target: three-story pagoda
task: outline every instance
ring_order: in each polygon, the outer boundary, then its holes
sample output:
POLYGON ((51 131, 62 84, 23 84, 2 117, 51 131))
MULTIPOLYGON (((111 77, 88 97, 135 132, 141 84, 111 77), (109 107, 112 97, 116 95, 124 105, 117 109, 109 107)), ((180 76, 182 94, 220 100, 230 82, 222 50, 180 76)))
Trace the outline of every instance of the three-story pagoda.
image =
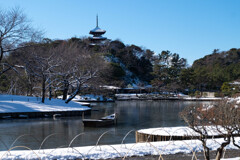
POLYGON ((90 30, 89 34, 92 34, 93 36, 88 38, 90 38, 90 39, 94 44, 97 43, 101 42, 107 39, 106 37, 102 37, 103 33, 104 35, 106 31, 102 29, 98 26, 98 15, 96 18, 96 27, 94 29, 90 30))

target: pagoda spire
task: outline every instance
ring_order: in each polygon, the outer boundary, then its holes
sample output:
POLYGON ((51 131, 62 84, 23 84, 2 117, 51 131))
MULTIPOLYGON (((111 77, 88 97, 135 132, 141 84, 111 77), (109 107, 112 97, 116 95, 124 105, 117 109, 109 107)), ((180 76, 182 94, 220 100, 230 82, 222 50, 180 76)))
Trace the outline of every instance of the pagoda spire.
POLYGON ((98 27, 98 15, 97 13, 96 20, 96 27, 98 27))

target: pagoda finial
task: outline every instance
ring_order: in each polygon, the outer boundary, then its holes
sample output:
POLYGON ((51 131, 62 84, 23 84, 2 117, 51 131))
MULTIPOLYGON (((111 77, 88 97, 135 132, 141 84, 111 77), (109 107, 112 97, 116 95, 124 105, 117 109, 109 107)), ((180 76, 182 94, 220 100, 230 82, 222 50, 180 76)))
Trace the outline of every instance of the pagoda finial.
POLYGON ((98 15, 97 13, 96 20, 96 25, 98 28, 98 15))

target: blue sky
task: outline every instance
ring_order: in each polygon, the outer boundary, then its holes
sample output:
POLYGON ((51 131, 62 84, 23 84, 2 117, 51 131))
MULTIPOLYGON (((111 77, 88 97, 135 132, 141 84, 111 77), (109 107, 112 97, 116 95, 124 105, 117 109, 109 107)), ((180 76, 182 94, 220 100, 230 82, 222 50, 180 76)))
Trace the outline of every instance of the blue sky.
POLYGON ((154 51, 156 53, 161 53, 162 50, 168 50, 173 53, 177 53, 182 57, 187 59, 190 65, 193 61, 206 55, 211 54, 214 49, 220 49, 220 51, 225 51, 231 48, 239 48, 240 42, 240 0, 0 0, 0 8, 6 9, 17 6, 23 9, 26 15, 31 19, 34 26, 45 31, 45 37, 53 39, 68 39, 72 37, 78 37, 89 36, 89 31, 95 27, 96 23, 95 19, 97 13, 99 16, 99 26, 103 29, 107 30, 105 36, 112 40, 119 39, 127 44, 135 44, 154 51))

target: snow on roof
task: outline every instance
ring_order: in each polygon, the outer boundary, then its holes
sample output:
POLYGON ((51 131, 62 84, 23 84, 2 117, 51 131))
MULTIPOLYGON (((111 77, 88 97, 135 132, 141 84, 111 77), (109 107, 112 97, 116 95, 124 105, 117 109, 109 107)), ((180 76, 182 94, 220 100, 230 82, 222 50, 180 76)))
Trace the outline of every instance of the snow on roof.
POLYGON ((108 38, 100 36, 95 37, 97 36, 92 36, 94 37, 90 37, 90 39, 100 40, 104 40, 108 38))
POLYGON ((104 86, 100 86, 100 87, 108 89, 122 89, 119 87, 113 86, 109 86, 105 85, 104 86))
POLYGON ((106 31, 102 29, 97 26, 97 27, 91 30, 90 33, 90 34, 93 33, 105 33, 106 31))
POLYGON ((12 95, 0 95, 0 113, 4 113, 21 112, 42 112, 61 111, 82 111, 89 110, 90 108, 86 106, 83 106, 80 104, 72 101, 67 104, 66 105, 65 101, 58 99, 53 99, 50 101, 49 99, 45 99, 45 103, 41 103, 41 98, 37 97, 22 96, 12 95))

